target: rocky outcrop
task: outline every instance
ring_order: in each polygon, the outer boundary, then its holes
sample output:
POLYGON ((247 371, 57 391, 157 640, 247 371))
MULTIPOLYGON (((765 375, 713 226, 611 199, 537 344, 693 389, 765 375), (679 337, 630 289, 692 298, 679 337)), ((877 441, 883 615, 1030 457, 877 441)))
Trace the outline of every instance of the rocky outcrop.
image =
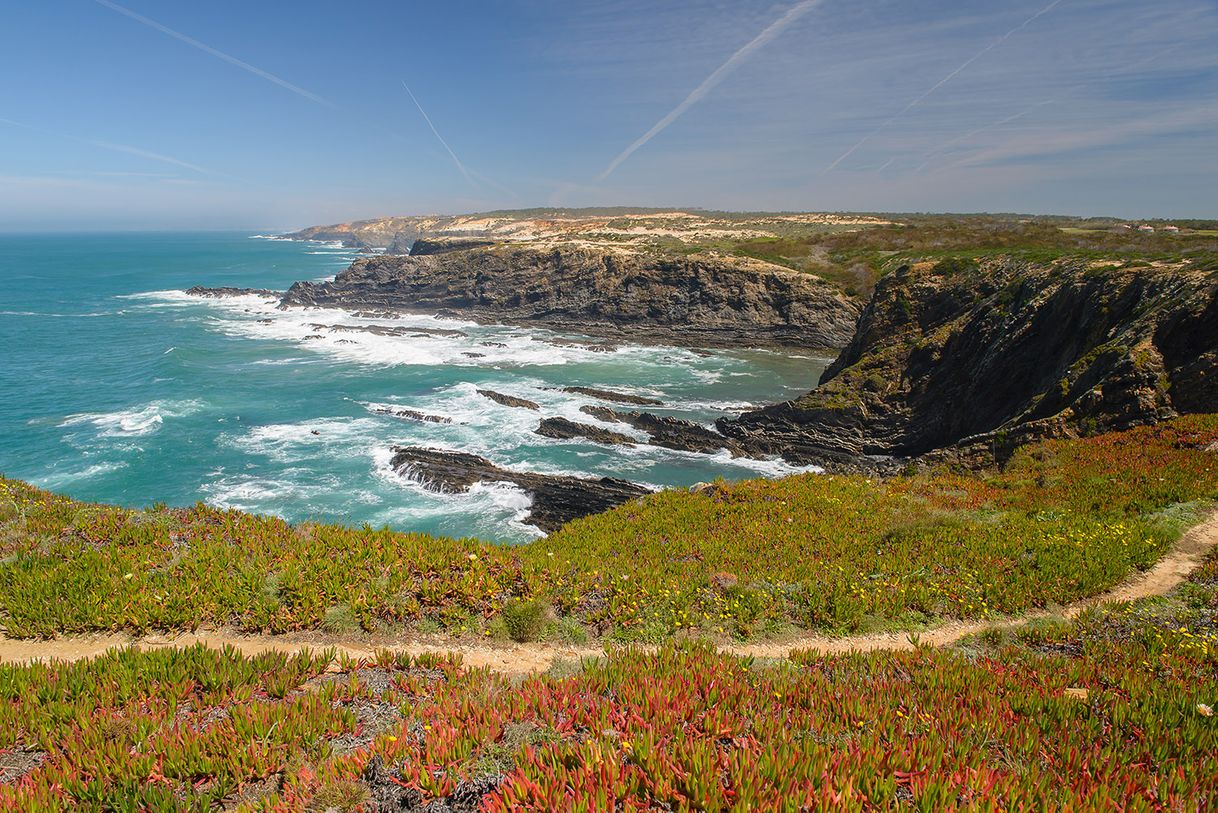
POLYGON ((425 224, 444 219, 419 217, 388 217, 306 228, 283 236, 289 239, 340 242, 347 247, 388 249, 398 238, 413 240, 428 228, 425 224))
POLYGON ((634 439, 626 435, 589 424, 579 423, 560 417, 543 419, 535 433, 539 435, 555 439, 584 439, 606 445, 621 445, 632 446, 636 443, 634 439))
POLYGON ((602 512, 650 493, 648 488, 613 478, 589 479, 513 471, 501 468, 484 458, 471 454, 413 447, 394 447, 391 467, 401 475, 439 492, 465 492, 476 483, 506 482, 518 486, 532 497, 532 503, 526 521, 547 533, 552 532, 574 519, 602 512))
POLYGON ((497 242, 493 240, 474 238, 444 238, 440 237, 430 238, 419 237, 413 241, 410 247, 405 251, 400 250, 405 247, 397 239, 386 252, 392 254, 409 254, 413 256, 426 256, 493 246, 497 242))
POLYGON ((359 258, 331 283, 296 282, 283 298, 283 306, 325 306, 354 310, 377 309, 454 314, 481 321, 549 328, 623 340, 655 341, 681 345, 840 347, 849 342, 859 311, 858 306, 820 278, 760 261, 704 255, 673 257, 572 247, 550 248, 526 245, 503 245, 420 256, 382 256, 359 258))
POLYGON ((866 456, 914 456, 951 446, 978 460, 979 449, 1001 460, 1016 445, 1035 438, 1079 435, 1154 422, 1185 412, 1218 411, 1218 282, 1211 274, 1168 267, 1120 268, 1082 263, 1037 265, 1005 259, 983 265, 955 262, 904 267, 880 282, 851 342, 822 377, 820 388, 798 399, 718 422, 719 430, 753 453, 779 454, 796 462, 855 461, 866 456))
POLYGON ((689 452, 713 454, 725 449, 735 456, 743 453, 742 447, 734 441, 713 430, 689 421, 637 411, 626 412, 598 406, 586 406, 579 408, 582 412, 600 420, 608 422, 624 423, 649 434, 649 445, 689 452))
POLYGON ((476 393, 495 402, 502 405, 515 408, 522 408, 532 410, 540 410, 539 404, 529 400, 485 389, 478 389, 476 393))

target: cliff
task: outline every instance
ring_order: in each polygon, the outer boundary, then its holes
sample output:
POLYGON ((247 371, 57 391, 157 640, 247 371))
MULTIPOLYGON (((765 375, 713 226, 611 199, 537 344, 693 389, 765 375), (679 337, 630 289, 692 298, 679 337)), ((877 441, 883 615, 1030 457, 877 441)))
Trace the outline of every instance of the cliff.
POLYGON ((987 452, 1000 459, 1018 443, 1040 437, 1073 436, 1155 422, 1183 413, 1218 411, 1218 282, 1212 274, 1167 266, 1126 268, 1100 263, 1033 265, 1007 259, 984 264, 956 261, 906 266, 881 281, 861 316, 856 334, 822 378, 820 388, 800 398, 719 422, 719 430, 754 452, 778 453, 794 461, 848 461, 861 455, 909 457, 946 447, 987 452))
POLYGON ((679 345, 794 346, 809 348, 840 348, 851 339, 860 307, 820 278, 761 261, 703 255, 676 257, 597 249, 510 244, 413 256, 381 256, 358 259, 331 283, 296 282, 283 298, 283 305, 453 313, 476 320, 550 328, 619 339, 668 342, 679 345))

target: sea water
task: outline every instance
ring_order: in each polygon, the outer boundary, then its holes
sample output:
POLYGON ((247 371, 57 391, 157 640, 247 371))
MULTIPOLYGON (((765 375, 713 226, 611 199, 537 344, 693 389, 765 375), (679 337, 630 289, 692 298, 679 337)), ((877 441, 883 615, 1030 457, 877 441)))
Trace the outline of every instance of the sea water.
MULTIPOLYGON (((338 245, 261 239, 242 233, 153 233, 141 234, 0 235, 0 473, 86 500, 129 505, 210 503, 299 521, 309 519, 516 542, 540 535, 523 521, 530 499, 514 485, 482 484, 463 494, 436 494, 390 468, 393 445, 417 445, 479 454, 506 468, 556 474, 617 477, 659 487, 684 487, 702 480, 784 475, 798 470, 782 462, 676 452, 643 444, 627 447, 542 438, 534 432, 543 416, 598 423, 579 408, 591 404, 633 409, 558 389, 578 385, 629 392, 665 402, 647 410, 709 425, 716 417, 792 397, 811 388, 829 359, 808 353, 743 349, 697 352, 673 347, 623 345, 608 353, 564 341, 578 336, 420 315, 386 320, 331 310, 278 310, 275 299, 256 296, 213 299, 185 295, 192 285, 284 289, 296 280, 329 280, 355 258, 355 251, 338 245), (328 329, 336 324, 459 330, 466 335, 392 335, 328 329), (540 411, 503 406, 476 393, 486 388, 535 401, 540 411), (388 407, 448 417, 450 424, 412 421, 380 413, 388 407)), ((607 428, 645 438, 622 424, 607 428)))

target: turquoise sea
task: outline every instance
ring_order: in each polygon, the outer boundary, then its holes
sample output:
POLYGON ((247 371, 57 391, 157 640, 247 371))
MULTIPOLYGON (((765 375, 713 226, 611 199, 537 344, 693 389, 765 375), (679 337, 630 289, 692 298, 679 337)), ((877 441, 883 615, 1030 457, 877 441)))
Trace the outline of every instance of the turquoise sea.
POLYGON ((211 503, 298 520, 318 519, 514 542, 539 535, 519 521, 528 497, 506 485, 477 486, 468 494, 435 494, 394 473, 387 465, 392 444, 423 445, 477 453, 507 467, 546 472, 620 477, 657 486, 683 486, 720 476, 732 479, 786 474, 795 470, 779 461, 745 461, 638 446, 627 448, 545 439, 533 433, 541 417, 557 415, 592 423, 578 408, 599 401, 546 388, 581 385, 620 389, 660 398, 668 406, 654 411, 708 423, 721 414, 787 398, 813 387, 828 358, 753 350, 715 351, 709 357, 677 348, 623 346, 611 354, 554 343, 555 333, 420 316, 376 320, 336 311, 280 311, 259 296, 215 301, 186 296, 182 291, 195 284, 283 289, 295 280, 330 278, 356 256, 338 245, 258 239, 244 233, 140 234, 0 235, 0 472, 83 499, 128 505, 211 503), (465 331, 468 336, 399 336, 315 329, 313 324, 444 327, 465 331), (373 413, 385 404, 451 417, 454 424, 420 423, 373 413), (541 403, 541 413, 501 406, 474 392, 485 387, 541 403))

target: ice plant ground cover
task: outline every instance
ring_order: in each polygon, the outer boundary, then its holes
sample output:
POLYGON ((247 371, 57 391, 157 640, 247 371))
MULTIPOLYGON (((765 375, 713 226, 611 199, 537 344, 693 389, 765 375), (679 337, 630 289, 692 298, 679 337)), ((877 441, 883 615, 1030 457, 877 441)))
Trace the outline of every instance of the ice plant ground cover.
POLYGON ((717 653, 705 643, 670 643, 653 652, 627 649, 520 681, 462 666, 458 658, 380 653, 369 661, 332 660, 331 653, 242 655, 203 648, 115 651, 85 662, 0 667, 0 799, 0 809, 156 810, 226 808, 253 810, 421 809, 435 799, 451 810, 880 809, 1198 810, 1214 805, 1218 777, 1218 558, 1213 557, 1170 597, 1091 609, 1075 622, 1051 621, 978 636, 953 649, 824 656, 796 651, 789 660, 764 662, 717 653))
POLYGON ((0 480, 0 617, 9 638, 109 630, 192 629, 204 624, 270 632, 322 628, 346 632, 422 629, 481 636, 504 636, 503 607, 536 599, 551 620, 545 633, 655 642, 677 633, 744 638, 802 629, 833 632, 922 627, 942 619, 983 618, 1064 604, 1105 590, 1136 569, 1145 569, 1218 495, 1218 416, 1189 416, 1165 424, 1084 439, 1045 442, 1022 449, 1002 471, 979 474, 939 471, 879 480, 855 476, 808 475, 719 486, 708 493, 664 492, 581 521, 537 542, 515 547, 374 529, 285 522, 206 506, 136 510, 80 503, 13 480, 0 480))
POLYGON ((131 510, 78 503, 15 481, 0 481, 0 604, 9 637, 109 629, 145 630, 222 623, 249 630, 323 627, 342 614, 366 628, 435 624, 490 632, 521 599, 537 600, 562 623, 622 637, 667 639, 655 650, 613 648, 603 659, 564 664, 520 681, 462 665, 459 657, 381 652, 366 662, 337 657, 331 651, 245 656, 232 649, 123 649, 77 663, 0 665, 0 809, 420 809, 434 801, 451 810, 764 809, 1207 809, 1218 776, 1218 553, 1169 596, 1088 610, 1075 621, 1052 618, 990 630, 951 648, 831 656, 798 651, 778 662, 735 657, 695 638, 804 628, 840 630, 1012 613, 1097 593, 1158 556, 1218 496, 1218 417, 1197 416, 1123 433, 1029 446, 1002 471, 981 475, 941 471, 891 479, 811 476, 719 487, 708 495, 665 493, 577 523, 542 541, 515 548, 374 530, 288 523, 210 508, 131 510))

